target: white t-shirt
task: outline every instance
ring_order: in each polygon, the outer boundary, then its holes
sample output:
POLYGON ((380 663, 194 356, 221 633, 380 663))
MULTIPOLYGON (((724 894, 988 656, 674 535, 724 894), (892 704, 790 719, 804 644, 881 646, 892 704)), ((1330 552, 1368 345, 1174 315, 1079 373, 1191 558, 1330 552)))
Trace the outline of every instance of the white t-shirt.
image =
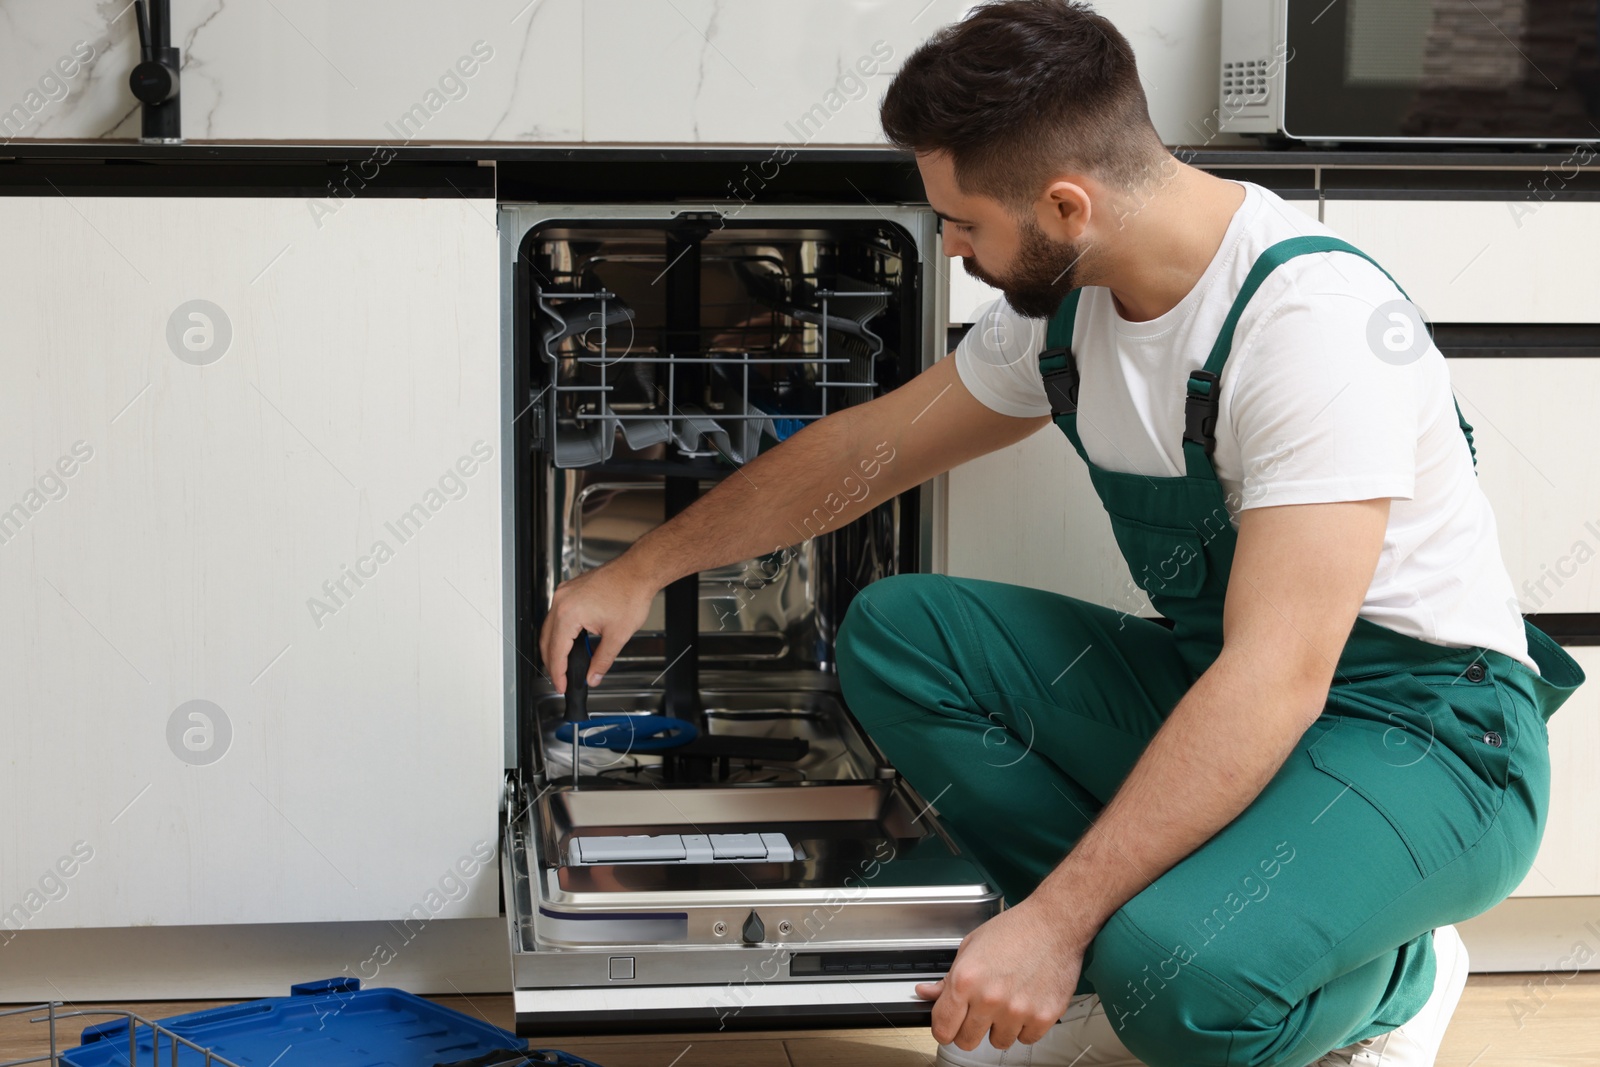
MULTIPOLYGON (((1538 669, 1530 656, 1490 504, 1478 484, 1453 401, 1446 362, 1423 329, 1407 335, 1403 320, 1387 317, 1402 294, 1376 265, 1343 251, 1299 255, 1271 272, 1244 309, 1222 375, 1213 461, 1235 529, 1240 508, 1392 497, 1382 553, 1360 614, 1375 623, 1438 645, 1493 648, 1538 669)), ((1157 476, 1182 476, 1185 382, 1190 371, 1202 367, 1252 264, 1267 247, 1289 237, 1334 232, 1255 183, 1241 180, 1245 194, 1214 257, 1190 292, 1176 306, 1154 320, 1132 323, 1119 316, 1109 288, 1083 288, 1071 344, 1080 370, 1078 429, 1088 458, 1105 469, 1157 476)), ((954 353, 960 379, 981 403, 1004 414, 1027 417, 1050 413, 1036 360, 1045 340, 1046 321, 1018 316, 1002 298, 987 305, 954 353)))

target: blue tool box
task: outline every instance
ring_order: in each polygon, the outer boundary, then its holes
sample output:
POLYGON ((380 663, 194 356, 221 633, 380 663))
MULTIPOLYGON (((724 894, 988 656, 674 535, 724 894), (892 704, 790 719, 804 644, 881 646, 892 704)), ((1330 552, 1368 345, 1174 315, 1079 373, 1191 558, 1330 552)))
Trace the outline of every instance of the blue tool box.
MULTIPOLYGON (((475 1059, 493 1059, 497 1049, 527 1052, 531 1063, 582 1064, 586 1061, 528 1047, 526 1041, 507 1031, 393 987, 361 991, 359 979, 337 978, 291 986, 291 996, 263 999, 174 1016, 156 1021, 163 1034, 141 1025, 136 1028, 133 1046, 135 1062, 186 1067, 210 1067, 207 1054, 183 1043, 188 1041, 215 1056, 243 1067, 427 1067, 475 1059), (182 1038, 175 1061, 171 1033, 182 1038)), ((115 1020, 85 1028, 80 1047, 63 1052, 61 1062, 72 1067, 129 1067, 129 1021, 115 1020)))

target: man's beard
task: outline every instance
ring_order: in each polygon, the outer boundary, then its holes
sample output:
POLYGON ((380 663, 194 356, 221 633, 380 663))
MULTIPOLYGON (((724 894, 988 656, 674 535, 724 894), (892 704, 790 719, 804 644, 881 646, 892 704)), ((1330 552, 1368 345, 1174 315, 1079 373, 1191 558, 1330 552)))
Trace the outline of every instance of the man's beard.
POLYGON ((1001 291, 1012 308, 1023 317, 1049 319, 1066 293, 1082 285, 1078 266, 1084 250, 1082 245, 1053 243, 1032 219, 1024 219, 1021 228, 1021 242, 1011 274, 1003 278, 992 277, 977 267, 973 257, 962 257, 963 266, 969 275, 1001 291))

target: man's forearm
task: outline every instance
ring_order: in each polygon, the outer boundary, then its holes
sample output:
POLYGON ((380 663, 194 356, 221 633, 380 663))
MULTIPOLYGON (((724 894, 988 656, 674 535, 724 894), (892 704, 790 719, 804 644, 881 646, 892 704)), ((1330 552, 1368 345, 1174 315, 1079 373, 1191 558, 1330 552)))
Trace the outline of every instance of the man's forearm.
POLYGON ((1224 827, 1250 804, 1280 768, 1325 702, 1327 688, 1286 680, 1224 656, 1199 678, 1149 743, 1115 795, 1065 859, 1042 881, 1031 897, 1067 924, 1080 944, 1087 944, 1116 910, 1224 827))
POLYGON ((681 576, 744 560, 787 547, 849 523, 899 490, 882 473, 896 455, 888 441, 869 441, 862 437, 859 413, 848 409, 812 424, 731 473, 678 516, 641 537, 617 562, 662 587, 681 576))

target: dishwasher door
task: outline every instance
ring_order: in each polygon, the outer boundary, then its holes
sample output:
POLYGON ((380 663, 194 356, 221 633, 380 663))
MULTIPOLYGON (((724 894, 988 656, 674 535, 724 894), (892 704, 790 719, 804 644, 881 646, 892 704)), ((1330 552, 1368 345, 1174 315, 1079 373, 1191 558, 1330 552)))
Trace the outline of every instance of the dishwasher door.
MULTIPOLYGON (((874 776, 720 785, 672 785, 651 781, 573 790, 564 776, 547 778, 535 791, 519 790, 507 824, 504 871, 519 1032, 527 1034, 925 1023, 932 1006, 914 995, 914 984, 943 976, 963 936, 999 909, 999 893, 943 833, 925 801, 885 767, 874 776), (594 847, 638 842, 655 847, 649 860, 627 861, 631 849, 594 847), (724 842, 753 844, 757 854, 716 855, 724 842), (681 858, 696 840, 708 845, 698 863, 681 858)), ((723 678, 710 677, 705 690, 718 729, 741 730, 740 711, 778 704, 770 694, 722 689, 723 678)), ((785 702, 825 705, 836 698, 822 689, 797 701, 790 686, 785 702)), ((612 704, 649 695, 620 679, 612 704)))

